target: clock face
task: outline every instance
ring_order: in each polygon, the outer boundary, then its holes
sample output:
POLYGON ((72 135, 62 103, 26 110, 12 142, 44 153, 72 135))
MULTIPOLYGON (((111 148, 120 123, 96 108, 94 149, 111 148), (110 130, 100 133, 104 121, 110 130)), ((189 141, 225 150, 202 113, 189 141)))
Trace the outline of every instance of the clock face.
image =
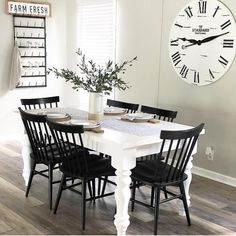
POLYGON ((200 86, 209 84, 216 81, 224 75, 230 67, 235 57, 236 45, 236 27, 235 20, 231 12, 224 4, 217 0, 193 0, 180 11, 176 17, 170 32, 169 45, 170 58, 173 66, 177 74, 186 82, 200 86))

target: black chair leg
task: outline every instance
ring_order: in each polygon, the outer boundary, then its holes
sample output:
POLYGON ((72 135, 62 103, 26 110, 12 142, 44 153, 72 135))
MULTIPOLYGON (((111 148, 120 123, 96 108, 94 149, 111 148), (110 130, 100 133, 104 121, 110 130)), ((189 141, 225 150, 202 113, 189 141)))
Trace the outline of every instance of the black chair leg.
POLYGON ((154 221, 154 235, 157 235, 158 229, 158 222, 159 210, 160 194, 160 187, 156 187, 155 190, 155 206, 154 221))
POLYGON ((53 190, 52 186, 53 178, 53 165, 49 164, 48 169, 48 191, 49 205, 49 209, 52 210, 52 194, 53 190))
POLYGON ((135 199, 136 189, 136 185, 137 181, 133 181, 132 191, 131 195, 132 193, 131 200, 131 212, 135 211, 134 210, 134 205, 135 201, 134 203, 135 199))
POLYGON ((36 162, 34 159, 33 161, 30 174, 28 183, 25 196, 28 197, 29 192, 32 182, 32 178, 33 180, 34 173, 36 166, 36 162))
POLYGON ((85 225, 86 209, 86 181, 84 178, 82 181, 82 192, 81 207, 81 216, 82 230, 85 230, 85 225))
POLYGON ((103 179, 99 178, 98 177, 98 182, 97 195, 100 196, 101 190, 101 180, 103 179))
POLYGON ((154 191, 155 190, 153 186, 151 189, 151 197, 150 206, 152 207, 154 203, 154 194, 155 196, 154 191))
MULTIPOLYGON (((151 194, 151 199, 150 206, 153 206, 154 202, 154 187, 152 187, 151 194)), ((165 199, 169 198, 168 197, 166 190, 166 186, 165 186, 162 188, 164 193, 165 199)))
POLYGON ((104 181, 101 194, 103 196, 104 195, 107 182, 108 177, 106 175, 104 178, 104 181))
POLYGON ((94 198, 91 185, 91 180, 89 180, 88 183, 88 187, 89 193, 91 198, 94 198))
POLYGON ((169 198, 168 197, 166 190, 166 186, 163 187, 163 188, 165 199, 169 198))
POLYGON ((94 199, 93 200, 95 203, 96 191, 96 186, 95 188, 96 184, 95 181, 96 181, 95 177, 93 180, 92 178, 92 191, 94 199))
POLYGON ((53 213, 56 214, 59 203, 62 193, 64 184, 65 184, 66 180, 66 177, 63 173, 62 176, 60 184, 58 191, 57 198, 55 204, 53 213))
POLYGON ((190 214, 189 216, 189 211, 187 203, 186 195, 183 183, 182 181, 180 184, 180 190, 182 195, 183 195, 182 199, 184 207, 187 220, 189 226, 191 225, 190 214))

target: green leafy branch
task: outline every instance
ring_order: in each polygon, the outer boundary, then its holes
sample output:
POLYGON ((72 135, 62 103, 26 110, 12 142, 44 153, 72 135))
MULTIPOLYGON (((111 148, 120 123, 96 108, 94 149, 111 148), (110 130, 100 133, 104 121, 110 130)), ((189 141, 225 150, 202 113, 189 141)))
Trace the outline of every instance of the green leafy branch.
POLYGON ((116 88, 120 90, 125 90, 130 88, 129 84, 122 79, 120 75, 125 73, 127 66, 132 66, 132 63, 137 60, 137 57, 132 58, 134 59, 124 61, 120 64, 114 62, 110 60, 106 62, 104 67, 96 64, 93 60, 86 61, 85 56, 80 49, 76 53, 81 59, 80 63, 77 65, 80 71, 80 75, 79 75, 72 71, 68 69, 62 69, 58 70, 57 68, 53 67, 48 69, 48 73, 52 72, 58 77, 64 78, 66 82, 69 82, 73 84, 72 88, 78 91, 79 87, 89 92, 93 92, 102 93, 109 95, 113 88, 116 88))

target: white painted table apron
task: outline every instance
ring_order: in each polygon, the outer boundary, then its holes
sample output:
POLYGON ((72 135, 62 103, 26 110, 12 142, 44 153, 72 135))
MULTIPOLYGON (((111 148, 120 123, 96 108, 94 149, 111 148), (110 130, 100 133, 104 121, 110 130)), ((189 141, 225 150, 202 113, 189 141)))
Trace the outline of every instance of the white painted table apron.
MULTIPOLYGON (((193 127, 184 125, 162 121, 159 123, 154 124, 146 122, 147 123, 138 123, 123 121, 118 118, 120 117, 105 116, 102 122, 102 126, 104 130, 104 133, 96 133, 88 131, 84 133, 83 137, 84 145, 85 146, 94 150, 100 152, 110 155, 112 158, 112 165, 116 170, 116 184, 117 184, 115 192, 116 208, 116 213, 114 223, 116 227, 118 235, 125 235, 127 228, 130 224, 128 211, 128 207, 130 196, 131 169, 136 166, 136 158, 142 156, 155 153, 158 153, 161 145, 160 134, 161 130, 175 130, 188 129, 193 127)), ((22 175, 27 186, 30 170, 30 156, 29 158, 30 146, 27 137, 24 137, 23 142, 22 154, 23 158, 24 166, 22 175)), ((87 117, 87 113, 79 110, 67 108, 58 108, 56 109, 50 109, 50 111, 61 111, 70 114, 73 118, 84 119, 87 117)), ((190 206, 190 200, 189 189, 192 178, 191 167, 192 169, 192 157, 191 157, 185 172, 188 176, 188 179, 184 182, 187 198, 188 205, 190 206)), ((184 210, 182 204, 179 207, 179 214, 184 216, 184 210)), ((197 146, 196 144, 193 154, 197 153, 197 146)))

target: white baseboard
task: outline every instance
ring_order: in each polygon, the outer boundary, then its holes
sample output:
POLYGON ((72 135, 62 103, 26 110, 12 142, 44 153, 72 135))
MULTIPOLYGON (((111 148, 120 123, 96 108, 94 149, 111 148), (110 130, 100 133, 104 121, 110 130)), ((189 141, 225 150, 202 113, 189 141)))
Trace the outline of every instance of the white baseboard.
POLYGON ((231 186, 236 187, 236 178, 235 178, 214 172, 209 170, 194 166, 192 169, 192 173, 203 177, 211 179, 215 181, 223 183, 231 186))

